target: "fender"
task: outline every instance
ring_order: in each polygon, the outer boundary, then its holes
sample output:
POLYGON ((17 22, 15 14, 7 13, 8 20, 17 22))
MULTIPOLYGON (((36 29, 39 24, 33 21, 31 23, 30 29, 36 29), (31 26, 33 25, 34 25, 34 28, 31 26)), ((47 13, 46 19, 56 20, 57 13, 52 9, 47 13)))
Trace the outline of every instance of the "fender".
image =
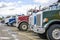
POLYGON ((28 22, 26 21, 21 21, 20 23, 19 21, 18 28, 20 24, 24 22, 28 24, 28 22))
POLYGON ((45 25, 44 26, 44 27, 46 31, 49 27, 50 26, 53 24, 60 24, 60 20, 52 20, 45 25))

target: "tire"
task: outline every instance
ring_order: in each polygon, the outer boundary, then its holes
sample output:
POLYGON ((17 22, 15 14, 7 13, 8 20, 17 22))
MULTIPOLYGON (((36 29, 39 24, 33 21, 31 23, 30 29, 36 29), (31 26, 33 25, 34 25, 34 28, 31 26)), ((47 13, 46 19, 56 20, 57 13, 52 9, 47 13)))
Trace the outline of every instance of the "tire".
POLYGON ((47 39, 50 40, 60 40, 60 24, 55 24, 51 25, 49 29, 47 31, 47 39))
POLYGON ((7 24, 6 22, 7 26, 9 26, 8 23, 7 24))
POLYGON ((38 32, 38 36, 43 39, 47 39, 45 32, 44 34, 39 34, 38 32))
POLYGON ((13 26, 13 24, 10 25, 13 26))
POLYGON ((27 31, 28 29, 28 24, 24 22, 20 24, 18 28, 19 28, 19 30, 23 31, 27 31), (24 27, 25 27, 25 28, 24 29, 24 27))

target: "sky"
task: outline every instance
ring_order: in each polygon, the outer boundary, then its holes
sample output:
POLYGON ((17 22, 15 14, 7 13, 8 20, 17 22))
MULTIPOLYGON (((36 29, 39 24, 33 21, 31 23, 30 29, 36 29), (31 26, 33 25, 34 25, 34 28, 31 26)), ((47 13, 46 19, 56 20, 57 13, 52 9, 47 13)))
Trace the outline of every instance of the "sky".
POLYGON ((51 5, 53 3, 57 2, 59 0, 0 0, 0 16, 11 15, 21 14, 25 14, 26 15, 28 10, 30 9, 34 9, 36 6, 37 10, 40 5, 42 6, 42 7, 51 5))

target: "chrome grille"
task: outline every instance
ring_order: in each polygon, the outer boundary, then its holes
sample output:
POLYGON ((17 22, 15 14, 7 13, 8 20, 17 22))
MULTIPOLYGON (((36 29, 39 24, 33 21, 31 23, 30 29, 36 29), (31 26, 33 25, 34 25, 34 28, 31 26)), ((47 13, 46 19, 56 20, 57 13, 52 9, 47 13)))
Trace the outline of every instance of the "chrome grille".
POLYGON ((29 18, 29 24, 31 24, 32 26, 33 21, 33 17, 31 15, 29 18))
POLYGON ((36 19, 36 26, 41 26, 41 14, 37 14, 36 19))

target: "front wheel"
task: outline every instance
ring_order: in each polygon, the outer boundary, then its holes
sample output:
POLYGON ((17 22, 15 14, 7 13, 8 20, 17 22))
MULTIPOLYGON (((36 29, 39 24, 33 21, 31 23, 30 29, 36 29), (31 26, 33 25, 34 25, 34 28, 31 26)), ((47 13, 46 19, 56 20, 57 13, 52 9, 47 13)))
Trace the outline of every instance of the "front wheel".
POLYGON ((28 24, 24 22, 25 23, 21 23, 19 26, 19 30, 26 31, 28 30, 28 24))
POLYGON ((48 40, 60 40, 60 24, 55 24, 51 26, 50 27, 47 32, 47 36, 48 40))

